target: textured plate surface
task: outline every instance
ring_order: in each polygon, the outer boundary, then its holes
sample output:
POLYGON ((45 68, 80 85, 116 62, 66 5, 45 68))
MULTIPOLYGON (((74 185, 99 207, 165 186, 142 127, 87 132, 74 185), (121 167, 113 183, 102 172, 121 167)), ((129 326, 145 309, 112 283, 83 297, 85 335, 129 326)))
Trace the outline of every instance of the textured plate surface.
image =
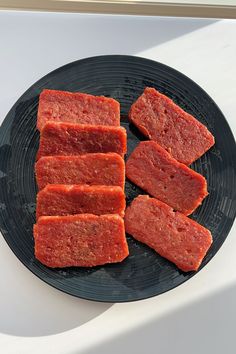
MULTIPOLYGON (((209 229, 213 233, 214 242, 203 262, 201 269, 215 255, 226 238, 235 217, 235 201, 236 179, 235 167, 236 155, 234 138, 224 117, 214 102, 199 86, 182 74, 162 64, 142 58, 126 56, 100 56, 77 61, 62 67, 47 75, 33 85, 16 103, 6 117, 0 131, 0 228, 7 242, 20 261, 40 278, 49 284, 67 293, 83 298, 100 301, 119 302, 136 300, 150 297, 172 289, 192 277, 195 273, 183 273, 172 264, 159 256, 152 250, 128 236, 130 255, 123 263, 89 269, 85 268, 49 269, 38 262, 34 257, 34 246, 32 227, 35 221, 35 210, 36 188, 34 176, 34 163, 39 141, 39 134, 36 130, 36 122, 39 92, 45 88, 73 91, 80 91, 97 95, 103 95, 117 99, 121 104, 122 124, 128 131, 128 155, 143 137, 135 128, 128 123, 127 114, 131 104, 142 92, 146 85, 154 87, 171 98, 179 105, 206 125, 216 138, 216 145, 191 167, 207 177, 209 196, 191 217, 209 229)), ((142 191, 127 181, 126 186, 127 204, 142 191)))

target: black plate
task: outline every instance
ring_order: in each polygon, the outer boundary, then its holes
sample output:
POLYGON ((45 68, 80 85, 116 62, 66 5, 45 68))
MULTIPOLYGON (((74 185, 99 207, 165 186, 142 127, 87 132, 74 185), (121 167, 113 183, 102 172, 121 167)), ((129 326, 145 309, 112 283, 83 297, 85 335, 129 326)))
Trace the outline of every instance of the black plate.
MULTIPOLYGON (((235 217, 235 171, 235 163, 236 159, 234 138, 222 113, 213 101, 201 88, 188 78, 175 70, 162 64, 142 58, 127 56, 100 56, 77 61, 62 67, 45 76, 24 93, 7 115, 0 130, 0 227, 7 242, 20 261, 40 278, 54 287, 67 293, 86 299, 111 302, 131 301, 150 297, 172 289, 192 277, 195 273, 183 273, 171 263, 159 256, 152 250, 128 236, 130 255, 124 262, 90 269, 84 268, 50 269, 39 263, 34 257, 34 246, 32 228, 35 221, 35 208, 36 188, 34 176, 34 163, 39 141, 39 134, 36 130, 36 122, 39 92, 44 88, 73 91, 80 91, 97 95, 103 95, 117 99, 121 104, 122 124, 128 131, 128 154, 132 151, 139 141, 144 139, 133 126, 128 123, 127 114, 131 104, 141 93, 146 86, 154 87, 173 99, 179 105, 206 125, 216 138, 216 145, 192 166, 195 170, 207 177, 209 196, 191 217, 212 231, 214 240, 213 244, 202 264, 201 269, 215 255, 226 238, 235 217)), ((127 203, 129 203, 134 197, 143 192, 127 181, 126 186, 127 203)))

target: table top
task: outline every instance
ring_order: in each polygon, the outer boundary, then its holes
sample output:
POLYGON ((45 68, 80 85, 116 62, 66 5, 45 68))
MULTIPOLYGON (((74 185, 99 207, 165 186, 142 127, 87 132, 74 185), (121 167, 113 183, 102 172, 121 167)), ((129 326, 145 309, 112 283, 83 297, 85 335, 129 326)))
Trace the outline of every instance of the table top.
MULTIPOLYGON (((234 330, 236 323, 236 308, 235 304, 236 292, 236 229, 235 224, 225 242, 217 254, 201 272, 184 284, 166 293, 151 299, 125 304, 115 304, 99 303, 78 299, 60 292, 44 283, 26 269, 14 255, 1 236, 0 241, 0 345, 3 353, 27 354, 32 353, 82 354, 131 353, 142 354, 148 349, 148 353, 214 353, 232 353, 234 342, 234 330)), ((0 43, 1 47, 0 62, 0 122, 23 92, 37 80, 55 68, 78 59, 96 55, 111 54, 122 54, 135 55, 155 60, 171 66, 185 74, 199 84, 215 101, 221 109, 235 134, 236 88, 235 82, 236 72, 236 43, 235 38, 236 20, 218 20, 126 16, 31 12, 16 12, 0 11, 0 43)))

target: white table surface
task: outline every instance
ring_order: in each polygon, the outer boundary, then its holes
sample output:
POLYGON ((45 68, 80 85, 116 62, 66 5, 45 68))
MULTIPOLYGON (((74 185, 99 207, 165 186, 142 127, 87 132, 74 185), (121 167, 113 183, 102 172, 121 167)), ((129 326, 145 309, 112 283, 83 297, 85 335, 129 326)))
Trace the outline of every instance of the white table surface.
MULTIPOLYGON (((226 241, 218 253, 204 269, 186 283, 171 291, 151 299, 132 303, 120 304, 97 303, 78 299, 60 292, 47 285, 27 270, 14 255, 2 237, 0 237, 0 353, 5 354, 52 353, 63 354, 119 354, 169 353, 182 354, 228 354, 235 353, 236 303, 236 229, 235 224, 226 241)), ((50 71, 69 62, 90 56, 104 54, 125 54, 136 55, 160 61, 179 70, 194 80, 208 92, 222 110, 235 134, 236 130, 236 20, 223 21, 148 17, 135 17, 53 13, 13 12, 1 11, 0 16, 0 118, 1 122, 13 104, 25 90, 37 80, 50 71)))

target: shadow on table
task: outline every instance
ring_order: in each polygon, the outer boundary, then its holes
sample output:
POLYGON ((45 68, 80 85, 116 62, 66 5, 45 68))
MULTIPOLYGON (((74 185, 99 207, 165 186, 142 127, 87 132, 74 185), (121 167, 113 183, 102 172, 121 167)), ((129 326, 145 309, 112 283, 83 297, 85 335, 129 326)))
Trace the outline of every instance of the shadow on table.
POLYGON ((80 354, 111 354, 130 353, 141 354, 145 353, 154 354, 158 353, 193 354, 206 353, 223 354, 232 354, 234 351, 232 344, 235 340, 236 316, 236 308, 235 304, 236 294, 236 283, 235 285, 213 294, 212 295, 180 308, 162 317, 153 320, 123 334, 104 343, 96 345, 96 347, 80 352, 80 354))
POLYGON ((89 321, 95 318, 110 308, 113 304, 103 303, 98 303, 91 301, 82 300, 65 294, 52 288, 40 280, 26 269, 14 255, 0 235, 0 277, 1 281, 0 286, 0 333, 26 337, 51 335, 67 331, 80 326, 89 321))
MULTIPOLYGON (((211 19, 175 18, 160 17, 120 16, 98 16, 94 15, 78 16, 78 14, 62 14, 58 13, 56 17, 52 17, 50 13, 46 14, 35 13, 32 20, 32 15, 28 13, 16 14, 13 13, 1 18, 1 26, 0 37, 3 33, 3 41, 2 46, 6 45, 4 41, 5 37, 9 40, 9 35, 5 36, 4 33, 7 29, 10 21, 14 21, 17 25, 22 27, 22 31, 28 31, 34 39, 29 45, 29 38, 23 35, 20 42, 15 44, 14 53, 20 53, 23 47, 26 56, 34 51, 37 53, 37 57, 28 65, 37 66, 37 60, 42 61, 42 54, 43 48, 40 44, 41 38, 45 38, 53 44, 47 50, 48 63, 52 63, 52 68, 68 61, 75 60, 79 58, 103 54, 135 54, 192 32, 206 26, 213 24, 217 21, 211 19)), ((178 53, 173 53, 173 55, 178 55, 178 53)))
MULTIPOLYGON (((135 54, 161 44, 182 36, 198 29, 212 24, 216 22, 216 20, 206 19, 187 19, 175 18, 174 20, 171 18, 165 18, 145 17, 140 20, 140 17, 115 16, 113 17, 106 17, 81 18, 78 25, 81 26, 82 33, 86 33, 86 41, 84 36, 78 36, 76 45, 84 57, 103 53, 110 54, 114 53, 123 54, 135 54), (96 29, 100 36, 99 41, 94 41, 94 37, 96 37, 96 29), (165 30, 168 22, 168 30, 165 30), (111 31, 108 30, 110 27, 111 31)), ((71 19, 72 23, 71 26, 73 26, 73 19, 71 19)))

